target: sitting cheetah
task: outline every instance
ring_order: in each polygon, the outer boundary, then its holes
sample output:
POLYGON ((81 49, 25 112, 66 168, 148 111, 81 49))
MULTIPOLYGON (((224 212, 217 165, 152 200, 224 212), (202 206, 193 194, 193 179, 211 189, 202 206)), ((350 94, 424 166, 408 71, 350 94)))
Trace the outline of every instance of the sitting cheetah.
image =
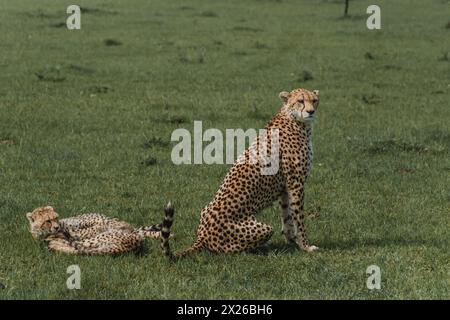
POLYGON ((131 251, 136 251, 141 248, 145 237, 155 238, 159 238, 161 234, 161 224, 146 227, 136 228, 125 222, 115 219, 109 218, 101 214, 91 213, 59 220, 58 215, 51 206, 37 208, 33 211, 26 214, 28 220, 30 225, 30 231, 33 237, 37 240, 43 240, 51 251, 58 251, 73 254, 102 255, 123 253, 131 251))
POLYGON ((296 243, 299 248, 307 252, 311 252, 319 248, 308 244, 305 232, 304 193, 304 184, 311 168, 312 156, 312 124, 319 101, 319 90, 310 91, 303 89, 297 89, 290 92, 281 92, 279 96, 283 102, 283 106, 271 121, 267 124, 265 133, 261 134, 237 160, 226 176, 223 183, 213 199, 202 211, 196 239, 191 247, 175 255, 171 252, 168 240, 173 219, 174 210, 170 203, 165 209, 165 217, 162 227, 162 247, 165 255, 172 259, 182 257, 204 248, 214 252, 238 252, 254 248, 266 242, 273 234, 272 226, 257 221, 255 215, 279 198, 282 210, 282 232, 288 241, 296 243), (242 159, 248 160, 261 141, 266 141, 270 150, 273 129, 278 132, 278 142, 274 146, 279 148, 279 170, 274 174, 262 174, 261 168, 268 166, 261 156, 257 151, 257 161, 242 161, 242 159))

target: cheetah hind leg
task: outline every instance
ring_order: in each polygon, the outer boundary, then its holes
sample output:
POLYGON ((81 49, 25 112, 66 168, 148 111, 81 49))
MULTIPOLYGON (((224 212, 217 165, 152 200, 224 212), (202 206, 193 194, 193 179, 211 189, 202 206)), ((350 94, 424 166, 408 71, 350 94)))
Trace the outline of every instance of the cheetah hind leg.
POLYGON ((235 240, 229 245, 225 248, 224 252, 237 252, 244 251, 256 248, 262 245, 268 241, 273 234, 273 227, 267 224, 262 223, 257 221, 253 217, 242 222, 235 224, 235 231, 234 229, 235 240))

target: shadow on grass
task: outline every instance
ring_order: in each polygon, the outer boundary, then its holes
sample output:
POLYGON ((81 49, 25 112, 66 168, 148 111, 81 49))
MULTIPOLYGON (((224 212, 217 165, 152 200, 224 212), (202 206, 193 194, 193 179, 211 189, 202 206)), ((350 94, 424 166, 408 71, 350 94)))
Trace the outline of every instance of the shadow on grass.
POLYGON ((142 144, 142 147, 145 149, 149 149, 153 147, 165 148, 170 146, 170 141, 165 140, 159 137, 150 137, 146 142, 142 144))
POLYGON ((199 14, 199 16, 204 17, 214 18, 219 16, 216 12, 212 11, 211 11, 207 10, 209 11, 204 11, 199 14))
MULTIPOLYGON (((62 16, 59 12, 51 12, 45 11, 41 9, 36 9, 38 10, 23 12, 21 13, 30 18, 48 19, 59 18, 62 16)), ((115 15, 119 13, 116 11, 106 10, 98 8, 90 7, 86 7, 80 6, 80 10, 82 14, 104 15, 115 15)))
MULTIPOLYGON (((325 241, 312 243, 319 247, 319 251, 336 250, 342 251, 343 250, 351 250, 369 247, 383 248, 388 247, 416 247, 420 246, 440 248, 446 247, 446 243, 442 242, 440 243, 436 241, 428 241, 421 239, 412 239, 397 237, 392 238, 380 239, 370 239, 356 238, 340 241, 325 241)), ((252 254, 265 256, 274 253, 292 253, 299 252, 297 245, 293 243, 278 242, 272 243, 272 242, 252 250, 248 251, 248 253, 252 254)))
POLYGON ((61 28, 66 27, 66 23, 64 22, 54 22, 56 23, 52 23, 48 26, 55 28, 61 28))
POLYGON ((367 19, 367 15, 355 14, 352 15, 350 14, 346 15, 343 15, 335 19, 339 21, 340 20, 358 21, 367 19))
POLYGON ((236 26, 232 28, 232 31, 247 32, 260 32, 264 31, 263 29, 259 28, 250 27, 246 26, 236 26))
POLYGON ((114 39, 105 39, 103 42, 105 46, 118 46, 122 45, 122 42, 114 39))
POLYGON ((422 239, 410 239, 402 237, 393 237, 389 238, 377 239, 355 238, 339 241, 326 241, 321 244, 324 249, 337 249, 346 250, 362 248, 367 247, 394 247, 399 246, 403 247, 416 246, 435 246, 435 243, 431 243, 422 239))
POLYGON ((145 167, 148 167, 156 165, 158 162, 156 158, 152 157, 149 157, 145 159, 140 162, 141 165, 145 167))
POLYGON ((98 8, 92 7, 88 7, 80 6, 80 8, 81 12, 85 14, 104 15, 115 15, 119 13, 116 11, 106 10, 98 8))
POLYGON ((160 122, 174 124, 178 125, 189 122, 189 120, 187 117, 180 115, 172 115, 166 114, 168 115, 161 115, 156 117, 152 117, 152 120, 156 122, 160 122))

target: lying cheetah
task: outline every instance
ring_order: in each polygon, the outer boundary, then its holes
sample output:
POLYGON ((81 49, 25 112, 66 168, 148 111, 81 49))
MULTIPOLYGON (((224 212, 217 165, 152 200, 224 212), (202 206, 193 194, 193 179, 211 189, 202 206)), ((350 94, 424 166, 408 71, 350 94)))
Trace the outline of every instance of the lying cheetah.
POLYGON ((30 231, 34 239, 39 240, 43 240, 51 251, 58 251, 73 254, 99 255, 116 254, 139 250, 142 246, 145 237, 156 238, 160 238, 161 232, 161 224, 138 228, 136 228, 125 222, 115 219, 109 218, 100 214, 92 213, 64 219, 59 219, 57 214, 51 206, 37 208, 33 211, 26 214, 28 220, 30 225, 30 231))
POLYGON ((256 221, 255 215, 279 198, 282 210, 282 232, 288 241, 296 243, 299 248, 307 252, 311 252, 319 248, 308 244, 305 232, 304 193, 304 187, 306 179, 310 171, 312 159, 312 145, 311 141, 312 127, 319 101, 319 90, 310 91, 303 89, 297 89, 290 92, 281 92, 279 96, 283 102, 283 106, 271 121, 267 124, 265 133, 261 134, 235 163, 226 176, 223 183, 213 199, 202 211, 196 239, 191 247, 175 255, 171 252, 168 239, 173 219, 174 210, 170 203, 165 209, 166 213, 161 232, 162 247, 165 255, 172 259, 184 256, 204 248, 214 252, 238 252, 256 247, 266 242, 273 234, 272 226, 256 221), (261 169, 268 166, 259 153, 256 161, 242 161, 242 158, 248 160, 262 141, 266 141, 270 150, 273 129, 278 132, 278 144, 274 145, 279 148, 279 170, 275 174, 269 175, 262 174, 261 169))

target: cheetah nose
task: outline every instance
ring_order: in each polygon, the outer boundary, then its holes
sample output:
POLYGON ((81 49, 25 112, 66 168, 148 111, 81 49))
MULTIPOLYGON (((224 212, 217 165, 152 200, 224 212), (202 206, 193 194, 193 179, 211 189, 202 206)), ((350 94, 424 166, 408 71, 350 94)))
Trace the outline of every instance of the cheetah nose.
POLYGON ((306 112, 310 115, 313 115, 315 112, 315 110, 309 110, 306 112))

